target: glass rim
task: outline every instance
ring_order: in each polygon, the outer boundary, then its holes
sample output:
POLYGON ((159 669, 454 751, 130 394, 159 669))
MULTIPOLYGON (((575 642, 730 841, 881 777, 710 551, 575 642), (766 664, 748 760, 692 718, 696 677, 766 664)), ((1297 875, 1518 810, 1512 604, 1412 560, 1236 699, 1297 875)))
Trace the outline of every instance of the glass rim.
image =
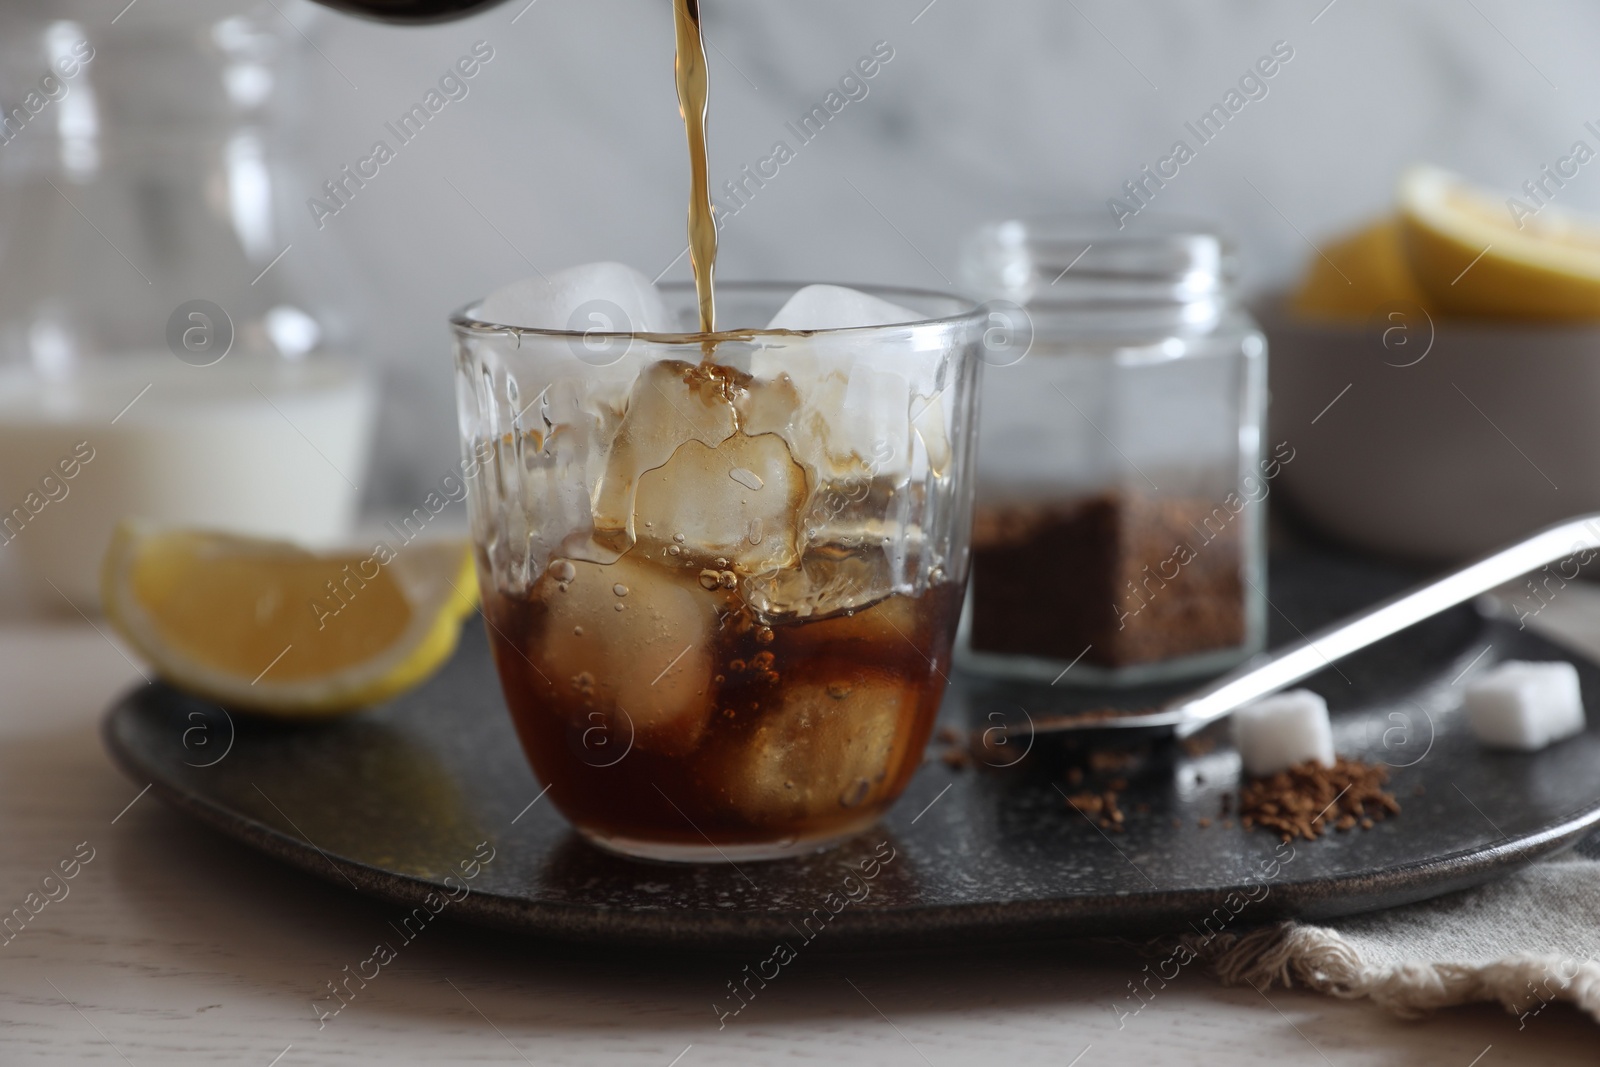
MULTIPOLYGON (((947 315, 913 319, 904 322, 811 330, 748 328, 707 332, 669 333, 555 329, 505 325, 476 318, 471 314, 486 298, 476 298, 451 313, 448 321, 455 330, 471 334, 506 334, 567 339, 628 338, 666 345, 703 345, 708 342, 733 342, 772 338, 799 338, 865 335, 870 332, 932 326, 953 327, 968 324, 986 324, 986 304, 962 292, 944 292, 900 285, 850 285, 844 286, 869 295, 891 299, 895 297, 947 301, 963 305, 963 310, 947 315)), ((844 285, 839 282, 737 281, 717 284, 717 292, 750 292, 766 290, 788 290, 791 294, 813 284, 844 285)), ((667 293, 694 293, 693 282, 665 282, 659 287, 667 293)))

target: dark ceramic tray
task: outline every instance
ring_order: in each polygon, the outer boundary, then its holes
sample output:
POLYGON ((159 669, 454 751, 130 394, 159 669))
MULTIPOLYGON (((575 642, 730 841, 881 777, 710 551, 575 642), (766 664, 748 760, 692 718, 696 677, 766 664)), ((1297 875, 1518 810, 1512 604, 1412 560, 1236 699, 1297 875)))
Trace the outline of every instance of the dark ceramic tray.
MULTIPOLYGON (((1374 827, 1283 846, 1269 833, 1223 826, 1222 794, 1237 788, 1237 761, 1220 730, 1209 754, 1170 744, 1136 754, 1120 804, 1128 813, 1125 833, 1107 835, 1063 800, 1074 755, 1037 739, 1029 756, 1009 766, 956 769, 930 758, 883 824, 828 852, 778 862, 690 866, 641 863, 601 853, 576 837, 540 794, 508 722, 480 624, 469 624, 455 659, 429 684, 381 708, 327 724, 281 725, 226 712, 159 684, 132 691, 110 710, 104 730, 112 755, 138 785, 223 832, 320 878, 409 907, 430 904, 454 918, 564 939, 717 949, 819 939, 831 947, 1095 934, 1141 935, 1293 917, 1317 920, 1419 900, 1478 884, 1574 843, 1600 822, 1600 715, 1580 737, 1532 756, 1482 751, 1463 729, 1455 680, 1505 658, 1570 659, 1580 670, 1587 705, 1600 707, 1600 667, 1514 625, 1463 607, 1388 640, 1309 681, 1330 700, 1339 752, 1389 764, 1403 813, 1374 827)), ((1414 577, 1343 559, 1303 553, 1273 562, 1274 641, 1290 638, 1410 584, 1414 577)), ((985 686, 957 680, 943 710, 943 722, 981 728, 1003 716, 1105 704, 1107 693, 985 686)), ((1114 698, 1133 707, 1163 696, 1150 690, 1114 698)))

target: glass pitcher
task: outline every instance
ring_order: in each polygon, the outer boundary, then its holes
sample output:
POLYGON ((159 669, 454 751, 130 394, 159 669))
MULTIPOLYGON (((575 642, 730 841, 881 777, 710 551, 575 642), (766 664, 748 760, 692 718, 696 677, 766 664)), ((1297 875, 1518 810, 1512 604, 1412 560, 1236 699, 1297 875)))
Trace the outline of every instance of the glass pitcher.
POLYGON ((325 315, 294 294, 295 270, 329 254, 322 248, 294 263, 278 198, 287 166, 276 140, 274 93, 304 40, 267 4, 253 10, 201 0, 155 0, 108 19, 103 5, 26 2, 7 4, 0 18, 0 400, 0 553, 44 606, 93 609, 100 559, 115 523, 129 517, 322 543, 348 537, 359 503, 376 403, 371 381, 353 362, 330 354, 325 315))

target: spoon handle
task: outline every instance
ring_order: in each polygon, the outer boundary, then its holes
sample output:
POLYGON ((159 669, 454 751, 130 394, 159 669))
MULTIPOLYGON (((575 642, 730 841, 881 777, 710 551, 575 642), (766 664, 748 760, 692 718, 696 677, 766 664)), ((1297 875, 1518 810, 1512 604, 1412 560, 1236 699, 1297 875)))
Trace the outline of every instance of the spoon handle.
POLYGON ((1412 625, 1540 567, 1587 550, 1600 549, 1600 512, 1560 522, 1442 577, 1387 600, 1355 616, 1332 625, 1272 655, 1258 657, 1180 700, 1170 709, 1182 713, 1175 730, 1179 737, 1189 736, 1242 705, 1301 680, 1348 655, 1412 625))

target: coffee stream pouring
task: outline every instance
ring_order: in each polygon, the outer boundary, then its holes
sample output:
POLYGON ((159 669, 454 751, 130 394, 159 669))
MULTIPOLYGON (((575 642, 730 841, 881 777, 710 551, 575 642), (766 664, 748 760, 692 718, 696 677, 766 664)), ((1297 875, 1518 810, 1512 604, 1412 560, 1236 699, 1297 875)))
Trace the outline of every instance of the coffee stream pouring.
MULTIPOLYGON (((688 223, 690 261, 698 295, 700 333, 715 333, 714 269, 718 246, 717 227, 710 194, 707 163, 706 126, 708 84, 699 0, 673 0, 676 46, 675 70, 680 111, 685 123, 691 164, 691 183, 688 223)), ((463 17, 494 6, 503 0, 317 0, 322 4, 339 10, 389 22, 410 23, 438 22, 463 17)), ((714 346, 708 342, 707 359, 713 354, 714 346)))

